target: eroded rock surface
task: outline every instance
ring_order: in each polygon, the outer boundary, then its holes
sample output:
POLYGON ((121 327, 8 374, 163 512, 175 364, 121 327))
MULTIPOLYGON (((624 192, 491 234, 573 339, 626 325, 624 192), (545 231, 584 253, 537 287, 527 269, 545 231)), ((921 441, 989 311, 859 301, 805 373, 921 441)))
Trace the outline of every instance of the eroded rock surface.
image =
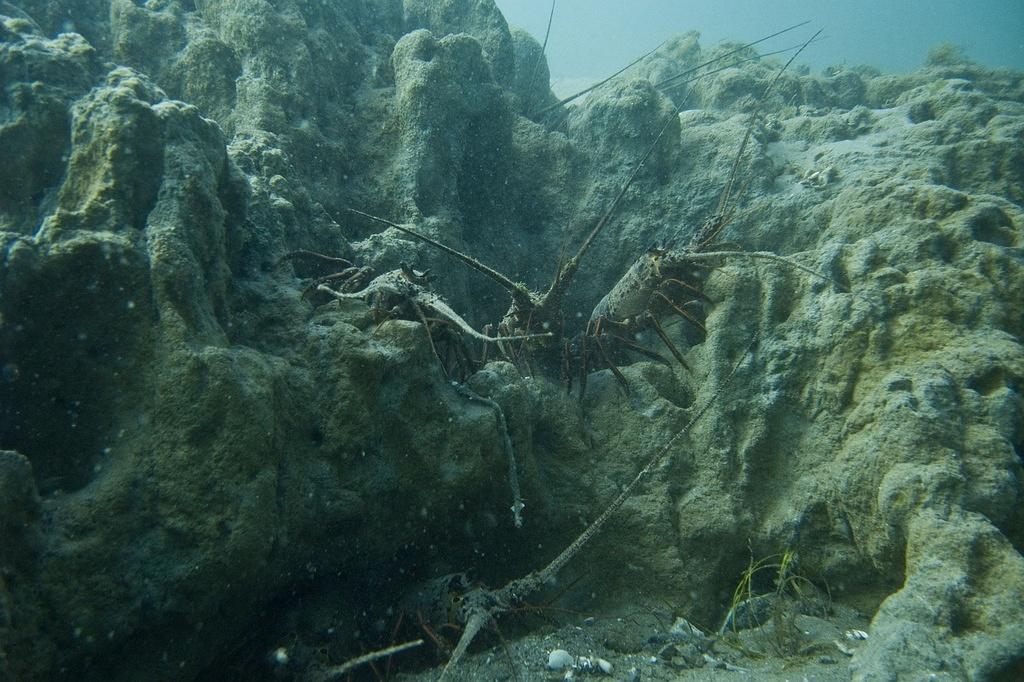
POLYGON ((0 187, 0 674, 17 679, 212 679, 231 669, 254 679, 303 675, 388 642, 402 595, 431 578, 463 571, 494 586, 541 566, 567 544, 705 401, 713 405, 688 438, 565 574, 570 609, 611 614, 643 600, 667 600, 695 622, 718 623, 750 558, 796 552, 799 574, 871 620, 869 640, 855 652, 845 675, 861 680, 999 678, 1019 670, 1024 643, 1024 514, 1022 510, 1024 230, 1024 78, 939 53, 917 73, 886 77, 864 68, 785 74, 766 101, 758 98, 778 66, 747 60, 680 91, 670 79, 735 45, 703 50, 695 33, 671 41, 627 77, 600 88, 577 106, 531 115, 553 102, 537 42, 508 27, 490 0, 436 3, 388 0, 317 4, 292 0, 25 2, 0 4, 0 145, 6 154, 0 187), (437 289, 477 328, 501 318, 508 294, 425 245, 346 212, 352 206, 412 225, 539 289, 603 213, 651 141, 667 131, 584 262, 564 309, 569 332, 580 332, 597 301, 651 243, 683 244, 716 209, 755 108, 763 111, 739 166, 732 219, 720 241, 786 255, 824 278, 770 261, 725 256, 705 273, 706 333, 683 323, 668 328, 688 363, 622 362, 628 395, 607 369, 591 373, 585 398, 566 394, 558 376, 533 376, 510 362, 491 362, 456 389, 442 371, 419 318, 381 320, 360 301, 327 303, 302 289, 335 265, 283 255, 303 248, 388 271, 403 261, 433 269, 437 289), (525 503, 523 529, 513 526, 508 444, 512 444, 525 503))

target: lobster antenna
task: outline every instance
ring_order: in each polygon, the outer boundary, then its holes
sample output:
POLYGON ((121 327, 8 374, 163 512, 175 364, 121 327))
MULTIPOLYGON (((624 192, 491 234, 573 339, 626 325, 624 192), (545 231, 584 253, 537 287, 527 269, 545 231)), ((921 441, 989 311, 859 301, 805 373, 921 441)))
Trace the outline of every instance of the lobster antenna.
POLYGON ((531 117, 536 119, 548 112, 569 103, 582 96, 594 90, 608 82, 655 52, 663 46, 663 42, 648 52, 640 56, 622 68, 606 78, 584 89, 534 113, 531 117))
MULTIPOLYGON (((730 56, 744 51, 749 48, 810 23, 808 19, 759 39, 740 46, 672 76, 656 84, 657 87, 664 87, 678 79, 684 78, 705 67, 725 59, 730 56)), ((785 49, 767 53, 750 59, 755 60, 780 52, 784 52, 794 48, 785 48, 785 49)), ((715 73, 721 68, 696 76, 698 78, 715 73)), ((737 63, 743 63, 746 59, 737 63)), ((727 66, 722 68, 731 68, 727 66)))
POLYGON ((849 292, 849 288, 835 279, 812 268, 770 251, 715 251, 711 252, 695 252, 686 254, 686 258, 694 261, 736 258, 742 260, 764 260, 774 262, 810 275, 822 281, 836 286, 840 291, 849 292))
POLYGON ((401 225, 380 217, 349 207, 348 211, 379 223, 389 226, 433 246, 455 258, 465 263, 472 268, 491 278, 511 293, 514 299, 529 301, 530 293, 523 285, 512 281, 504 275, 483 263, 443 243, 405 226, 401 225))
MULTIPOLYGON (((667 83, 676 78, 682 78, 718 61, 758 44, 807 24, 809 20, 798 23, 752 42, 746 44, 693 67, 664 81, 667 83)), ((606 83, 616 77, 655 52, 665 44, 664 42, 652 50, 642 55, 605 79, 587 88, 565 98, 554 104, 535 113, 534 118, 558 107, 573 101, 606 83)))
POLYGON ((661 139, 670 126, 677 118, 677 114, 671 117, 662 127, 652 144, 647 149, 610 205, 593 229, 589 233, 575 255, 566 262, 559 272, 545 296, 557 295, 564 291, 568 286, 573 276, 578 269, 582 258, 597 236, 613 216, 616 209, 630 187, 645 164, 653 153, 661 139))
MULTIPOLYGON (((626 193, 672 123, 677 120, 680 109, 676 108, 674 115, 665 122, 655 139, 642 156, 610 205, 598 222, 585 239, 574 257, 568 260, 560 271, 544 298, 561 294, 567 288, 579 266, 581 259, 598 235, 611 219, 626 193)), ((759 43, 809 23, 805 21, 794 25, 707 61, 689 70, 691 72, 759 43)), ((754 119, 748 129, 735 162, 731 176, 723 197, 730 193, 739 161, 751 133, 754 119)), ((766 95, 778 80, 783 72, 808 44, 821 33, 820 29, 798 49, 765 90, 766 95)), ((719 206, 724 205, 720 199, 719 206)))
POLYGON ((754 126, 764 107, 768 96, 783 74, 804 49, 822 33, 823 29, 819 29, 807 41, 803 43, 777 73, 770 83, 766 87, 753 113, 738 152, 734 159, 731 171, 715 212, 715 215, 722 215, 729 202, 736 179, 741 158, 752 135, 754 126))
POLYGON ((802 44, 798 44, 784 48, 763 53, 750 57, 744 58, 722 66, 704 72, 698 75, 690 77, 680 81, 682 77, 690 75, 691 69, 667 78, 654 84, 655 87, 663 91, 668 91, 682 86, 700 79, 738 66, 745 63, 759 61, 767 57, 785 53, 801 48, 802 44))
POLYGON ((553 21, 554 12, 557 0, 552 0, 549 16, 541 51, 534 63, 534 66, 528 84, 526 91, 527 95, 531 94, 542 60, 544 59, 553 21))
POLYGON ((543 568, 511 581, 501 588, 493 590, 476 590, 464 595, 460 610, 464 617, 464 628, 461 636, 439 678, 440 682, 448 680, 475 637, 483 627, 501 613, 515 608, 527 597, 555 579, 558 573, 604 526, 624 505, 648 476, 670 457, 675 446, 715 404, 757 344, 759 336, 756 330, 751 339, 720 384, 700 409, 695 412, 688 422, 674 433, 665 444, 656 449, 648 462, 623 489, 620 493, 590 525, 585 528, 579 536, 543 568))

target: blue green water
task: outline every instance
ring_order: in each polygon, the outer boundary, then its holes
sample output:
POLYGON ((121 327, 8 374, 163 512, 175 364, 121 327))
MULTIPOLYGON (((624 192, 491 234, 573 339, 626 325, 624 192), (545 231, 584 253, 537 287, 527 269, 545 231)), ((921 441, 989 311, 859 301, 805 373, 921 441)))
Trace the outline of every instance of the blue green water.
MULTIPOLYGON (((751 41, 765 34, 766 30, 807 20, 825 28, 825 38, 802 60, 815 70, 834 65, 870 64, 886 71, 906 72, 920 66, 931 48, 946 41, 962 48, 968 57, 987 66, 1024 69, 1024 3, 1019 0, 917 0, 913 1, 871 0, 816 2, 812 0, 723 0, 715 2, 668 0, 643 0, 635 3, 616 0, 558 0, 547 51, 553 79, 585 78, 610 73, 677 32, 701 30, 703 45, 725 40, 751 41)), ((495 0, 510 25, 520 26, 540 39, 544 36, 550 10, 550 0, 495 0)))

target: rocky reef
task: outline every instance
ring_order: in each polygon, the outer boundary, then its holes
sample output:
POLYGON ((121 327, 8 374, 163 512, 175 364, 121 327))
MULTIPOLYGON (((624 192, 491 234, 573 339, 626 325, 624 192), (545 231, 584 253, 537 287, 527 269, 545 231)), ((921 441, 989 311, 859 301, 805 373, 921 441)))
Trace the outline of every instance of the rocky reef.
MULTIPOLYGON (((670 603, 668 614, 716 629, 753 557, 794 556, 799 577, 863 623, 868 638, 851 647, 802 651, 838 679, 1013 679, 1024 670, 1024 347, 1024 74, 983 68, 946 47, 910 75, 883 75, 869 68, 833 68, 818 76, 791 69, 762 97, 780 65, 736 44, 710 48, 686 33, 573 106, 556 105, 538 41, 508 26, 490 0, 152 0, 0 1, 0 612, 0 680, 313 679, 332 665, 422 631, 404 600, 426 582, 456 572, 495 586, 542 566, 571 541, 698 410, 711 404, 680 446, 551 588, 561 607, 602 617, 670 603), (608 368, 592 372, 582 399, 557 376, 500 358, 466 377, 447 376, 418 317, 379 320, 362 300, 330 302, 303 288, 332 268, 294 252, 319 252, 382 273, 407 263, 432 272, 434 290, 477 329, 499 320, 509 304, 505 291, 421 241, 348 212, 351 207, 414 227, 540 291, 637 170, 615 213, 587 254, 562 306, 568 333, 581 333, 596 303, 651 244, 684 244, 716 208, 755 110, 759 112, 737 174, 736 212, 720 239, 737 250, 774 252, 821 276, 774 261, 728 258, 703 272, 703 324, 670 326, 688 368, 635 355, 619 361, 627 392, 608 368), (729 52, 728 68, 680 87, 686 69, 729 52), (526 506, 521 529, 512 522, 511 452, 526 506), (642 168, 635 166, 662 130, 662 138, 642 168)), ((622 672, 637 666, 646 679, 676 679, 656 646, 634 632, 595 638, 598 654, 622 672)), ((520 675, 542 678, 546 659, 523 654, 545 626, 529 622, 506 634, 520 675)), ((436 677, 434 651, 393 659, 390 674, 436 677)), ((466 661, 465 679, 504 679, 509 665, 481 657, 466 661)))

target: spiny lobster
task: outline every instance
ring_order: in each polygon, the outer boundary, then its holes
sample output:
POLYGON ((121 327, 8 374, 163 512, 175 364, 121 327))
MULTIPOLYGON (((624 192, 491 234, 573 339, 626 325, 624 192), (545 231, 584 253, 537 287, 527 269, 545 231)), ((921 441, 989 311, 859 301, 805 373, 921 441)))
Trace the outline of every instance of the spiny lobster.
MULTIPOLYGON (((580 339, 580 384, 583 389, 588 368, 587 346, 593 344, 604 362, 625 386, 625 378, 604 351, 602 338, 613 336, 632 348, 649 355, 661 356, 624 338, 652 327, 679 362, 684 360, 659 324, 659 303, 698 326, 701 321, 686 309, 692 302, 707 300, 700 288, 698 271, 711 263, 731 258, 769 260, 831 282, 831 278, 771 252, 713 251, 719 235, 732 220, 735 210, 730 207, 738 168, 760 111, 760 107, 753 113, 715 213, 683 248, 657 247, 644 252, 596 306, 580 339)), ((477 333, 434 294, 429 294, 416 279, 422 275, 407 267, 382 275, 358 292, 338 292, 321 283, 317 288, 339 299, 375 298, 380 294, 395 296, 432 311, 456 325, 469 336, 500 344, 516 341, 528 342, 530 352, 544 355, 551 364, 572 345, 563 332, 561 303, 586 251, 610 221, 620 202, 668 129, 667 123, 641 158, 611 204, 572 257, 560 263, 553 283, 544 292, 535 292, 477 260, 410 227, 351 208, 352 213, 403 232, 446 253, 491 278, 511 294, 511 304, 498 326, 499 337, 477 333)), ((716 392, 694 411, 689 421, 652 454, 648 462, 584 531, 544 567, 493 590, 474 586, 452 600, 445 594, 449 607, 443 610, 457 619, 463 631, 440 678, 448 679, 481 629, 499 616, 522 604, 527 597, 555 579, 559 571, 586 545, 623 506, 651 472, 671 456, 674 448, 716 401, 716 392)), ((800 47, 763 91, 762 102, 797 55, 820 34, 820 30, 800 47)), ((717 390, 729 382, 757 342, 756 334, 717 390)), ((417 314, 426 325, 426 315, 420 310, 417 314)))
POLYGON ((461 341, 463 335, 487 343, 505 343, 515 341, 525 341, 552 336, 552 332, 525 333, 502 336, 491 336, 477 331, 440 296, 429 290, 430 275, 428 271, 419 271, 402 261, 399 268, 372 278, 372 268, 354 266, 350 261, 305 250, 298 250, 285 255, 278 262, 300 258, 310 258, 341 266, 343 270, 317 278, 302 291, 304 296, 316 291, 338 300, 361 300, 368 304, 378 319, 410 317, 423 324, 431 350, 445 372, 450 373, 448 368, 456 364, 462 366, 464 375, 472 368, 473 360, 461 341), (432 330, 438 324, 455 329, 456 334, 452 337, 456 355, 455 362, 445 363, 441 358, 432 330))
POLYGON ((500 336, 494 337, 508 359, 517 360, 521 356, 508 343, 513 340, 529 340, 525 351, 544 368, 561 367, 563 379, 571 386, 572 377, 568 370, 571 351, 575 348, 579 366, 579 387, 582 395, 591 365, 589 348, 596 348, 598 357, 627 391, 629 385, 605 348, 604 338, 612 338, 617 344, 657 360, 666 361, 663 356, 630 339, 641 332, 652 328, 677 361, 685 367, 683 356, 668 336, 659 320, 667 311, 676 313, 703 331, 701 321, 686 307, 708 300, 700 288, 698 271, 728 258, 770 260, 826 280, 832 279, 775 253, 713 250, 719 236, 734 216, 735 182, 741 162, 764 102, 784 72, 805 47, 819 35, 820 31, 799 48, 766 86, 758 106, 752 114, 715 212, 696 233, 688 245, 680 249, 653 247, 642 254, 594 308, 584 332, 575 338, 568 337, 563 326, 563 303, 566 293, 586 253, 614 215, 622 200, 672 124, 672 118, 665 124, 639 160, 605 212, 587 235, 574 255, 559 263, 556 275, 550 286, 543 292, 534 291, 476 259, 412 228, 353 208, 348 209, 351 213, 390 227, 433 246, 487 276, 509 292, 511 299, 510 307, 497 326, 500 336))
POLYGON ((525 333, 502 336, 489 336, 477 331, 457 313, 437 294, 428 290, 429 274, 415 269, 402 262, 399 268, 380 275, 369 282, 366 287, 355 292, 337 291, 322 283, 316 289, 339 300, 364 300, 376 310, 397 314, 397 307, 409 305, 418 318, 426 325, 431 316, 436 319, 440 319, 456 327, 460 332, 483 342, 494 343, 552 337, 552 332, 525 333))
MULTIPOLYGON (((774 253, 714 250, 719 236, 732 220, 735 212, 731 202, 739 165, 760 111, 760 106, 753 113, 714 215, 701 226, 687 245, 677 249, 669 247, 651 248, 641 255, 595 307, 580 340, 580 384, 582 393, 588 368, 587 349, 592 343, 603 361, 625 386, 625 378, 604 350, 603 337, 612 335, 636 351, 658 355, 625 338, 647 328, 653 328, 680 364, 684 359, 659 323, 659 303, 700 327, 700 320, 686 309, 691 302, 707 300, 699 285, 699 271, 711 263, 729 258, 766 259, 831 282, 831 278, 774 253)), ((477 260, 410 227, 353 209, 352 213, 403 232, 441 250, 494 280, 511 294, 511 304, 498 326, 501 339, 529 337, 531 352, 552 355, 569 347, 562 325, 562 303, 570 283, 588 249, 611 218, 626 193, 668 129, 667 123, 641 158, 611 204, 571 258, 559 264, 556 277, 546 291, 536 292, 477 260)), ((587 544, 622 507, 651 472, 672 454, 674 447, 713 404, 718 394, 710 396, 682 429, 676 431, 611 503, 578 537, 544 567, 495 589, 475 587, 448 601, 450 613, 464 629, 440 678, 448 679, 481 629, 499 616, 521 605, 525 599, 555 579, 559 571, 587 544)), ((803 48, 818 36, 816 32, 778 72, 764 90, 762 103, 781 76, 803 48)), ((724 380, 730 380, 756 343, 756 335, 724 380)))

